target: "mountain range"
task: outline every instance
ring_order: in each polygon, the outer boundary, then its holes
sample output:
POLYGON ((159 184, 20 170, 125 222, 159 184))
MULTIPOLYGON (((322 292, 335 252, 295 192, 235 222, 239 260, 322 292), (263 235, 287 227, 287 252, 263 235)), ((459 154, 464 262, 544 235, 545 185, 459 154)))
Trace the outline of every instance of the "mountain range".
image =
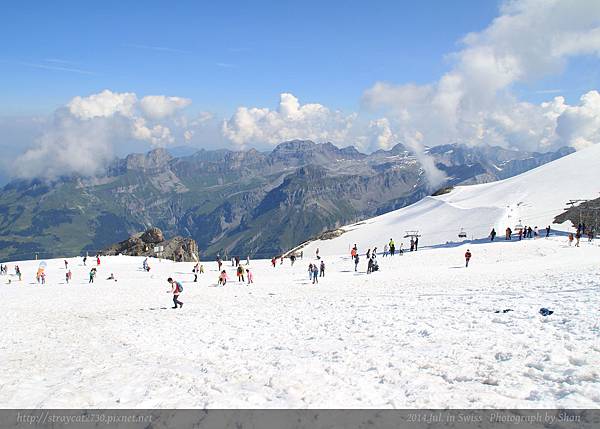
MULTIPOLYGON (((156 149, 144 154, 132 154, 113 162, 102 177, 67 177, 50 182, 37 179, 12 181, 0 191, 0 259, 27 259, 37 253, 39 257, 53 257, 96 252, 151 226, 160 227, 167 238, 177 235, 195 238, 202 257, 213 257, 216 253, 266 258, 280 253, 327 230, 404 207, 434 192, 419 157, 405 146, 398 144, 391 149, 365 154, 352 147, 339 148, 331 143, 318 144, 311 141, 295 140, 279 144, 271 152, 218 150, 201 150, 189 155, 175 156, 165 149, 156 149)), ((440 187, 496 181, 513 176, 573 152, 572 148, 563 148, 555 152, 535 153, 492 147, 471 147, 452 143, 427 149, 426 153, 447 177, 440 187)))

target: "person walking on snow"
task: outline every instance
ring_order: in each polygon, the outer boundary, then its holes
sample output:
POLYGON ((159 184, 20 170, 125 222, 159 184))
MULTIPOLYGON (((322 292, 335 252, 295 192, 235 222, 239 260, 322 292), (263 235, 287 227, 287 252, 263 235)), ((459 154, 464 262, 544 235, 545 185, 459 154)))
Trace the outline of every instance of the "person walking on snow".
POLYGON ((89 276, 89 282, 87 283, 94 283, 95 275, 96 277, 96 268, 92 268, 90 271, 89 276))
POLYGON ((72 274, 70 270, 68 270, 65 275, 66 283, 69 284, 72 277, 72 274))
POLYGON ((356 243, 353 248, 351 250, 351 257, 354 258, 357 254, 357 248, 356 243))
POLYGON ((546 228, 546 238, 548 238, 549 237, 551 228, 549 224, 546 228))
POLYGON ((490 240, 493 242, 495 238, 496 234, 496 232, 494 228, 493 227, 490 233, 490 240))
POLYGON ((354 257, 354 262, 355 266, 354 269, 355 273, 357 271, 357 267, 359 263, 359 256, 357 252, 354 257))
POLYGON ((99 255, 97 255, 96 258, 97 266, 99 266, 101 262, 100 259, 99 255))
POLYGON ((276 267, 276 257, 274 257, 271 259, 271 263, 274 268, 276 267))
POLYGON ((415 238, 414 247, 415 251, 418 251, 418 246, 419 240, 418 236, 416 237, 415 238))
POLYGON ((314 264, 313 267, 313 273, 312 271, 313 277, 313 284, 318 283, 319 268, 318 268, 317 264, 314 264))
POLYGON ((383 255, 381 256, 386 257, 388 255, 389 247, 386 243, 384 246, 383 255))
POLYGON ((321 261, 320 266, 320 272, 319 276, 321 277, 324 277, 325 275, 325 265, 324 261, 321 261))
POLYGON ((245 281, 244 276, 245 271, 242 265, 238 265, 237 272, 238 282, 243 282, 245 281))
POLYGON ((573 235, 574 234, 570 233, 569 232, 568 237, 569 246, 571 246, 574 239, 573 235))
POLYGON ((87 256, 84 256, 83 259, 83 265, 86 266, 87 256))
POLYGON ((247 283, 248 285, 253 283, 253 274, 250 270, 250 268, 248 268, 246 269, 247 277, 247 283))
POLYGON ((469 263, 470 260, 472 255, 469 249, 468 248, 465 254, 466 265, 464 266, 468 267, 469 263))
POLYGON ((64 260, 65 270, 69 269, 68 268, 68 261, 66 259, 64 260))
POLYGON ((579 247, 580 242, 581 234, 578 230, 575 236, 576 240, 576 242, 575 247, 579 247))
POLYGON ((169 292, 173 294, 173 301, 174 305, 171 309, 177 309, 179 304, 179 308, 182 308, 183 304, 183 302, 179 301, 179 295, 182 293, 183 289, 181 283, 172 279, 170 276, 167 280, 168 282, 171 286, 171 291, 167 291, 168 294, 169 292))
POLYGON ((389 244, 389 248, 390 256, 394 256, 395 254, 395 244, 392 238, 390 238, 389 244))

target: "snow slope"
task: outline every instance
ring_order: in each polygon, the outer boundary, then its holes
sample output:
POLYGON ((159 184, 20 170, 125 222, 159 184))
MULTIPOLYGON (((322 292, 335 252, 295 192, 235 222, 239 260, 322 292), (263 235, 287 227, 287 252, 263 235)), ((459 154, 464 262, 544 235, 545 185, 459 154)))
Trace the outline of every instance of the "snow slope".
MULTIPOLYGON (((562 212, 568 199, 591 199, 600 196, 600 145, 595 145, 506 180, 479 185, 457 187, 450 193, 434 197, 428 197, 410 206, 355 224, 343 227, 348 232, 333 240, 315 241, 306 247, 304 251, 313 254, 319 247, 321 254, 334 254, 347 253, 354 243, 365 250, 369 247, 378 246, 380 251, 390 238, 394 238, 397 248, 402 240, 406 246, 408 240, 402 238, 408 230, 418 230, 421 235, 419 246, 428 246, 460 241, 458 234, 462 227, 470 239, 487 237, 493 226, 499 235, 503 235, 507 225, 513 229, 521 220, 523 224, 544 228, 552 223, 554 217, 562 212)), ((570 225, 552 225, 553 229, 566 230, 570 225)))
MULTIPOLYGON (((306 271, 309 259, 271 267, 268 261, 252 261, 256 282, 249 287, 232 281, 224 287, 214 287, 218 268, 211 261, 198 283, 192 283, 192 264, 153 261, 150 274, 141 270, 141 257, 103 257, 97 282, 90 286, 80 259, 70 259, 74 283, 65 285, 63 260, 47 260, 48 283, 42 286, 34 283, 38 261, 20 262, 24 280, 19 283, 13 275, 0 277, 0 299, 4 310, 0 314, 0 403, 2 407, 111 408, 153 407, 330 408, 494 407, 549 408, 600 407, 599 246, 585 242, 580 248, 568 247, 563 236, 546 239, 478 244, 470 247, 474 256, 468 269, 463 268, 465 247, 431 249, 380 260, 381 271, 367 275, 362 261, 356 274, 348 257, 326 257, 327 275, 316 285, 309 283, 306 271), (172 310, 166 280, 167 275, 183 281, 182 309, 172 310), (538 314, 540 306, 556 311, 546 318, 538 314), (105 280, 112 271, 119 281, 105 280)), ((233 267, 226 267, 233 278, 233 267)))

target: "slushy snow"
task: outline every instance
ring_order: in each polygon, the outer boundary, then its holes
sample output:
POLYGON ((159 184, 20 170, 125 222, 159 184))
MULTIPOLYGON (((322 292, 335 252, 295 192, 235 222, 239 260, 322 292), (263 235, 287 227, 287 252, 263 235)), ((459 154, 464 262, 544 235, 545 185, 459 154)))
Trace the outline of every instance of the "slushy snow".
POLYGON ((14 275, 14 263, 9 263, 10 276, 0 276, 0 298, 2 302, 0 346, 0 403, 3 407, 96 408, 232 408, 445 408, 596 408, 600 406, 600 284, 600 246, 583 240, 579 248, 569 246, 565 236, 507 242, 502 239, 503 216, 516 209, 523 222, 541 227, 559 212, 566 198, 591 196, 598 182, 571 184, 569 174, 596 174, 579 167, 589 160, 584 153, 600 156, 600 145, 541 167, 516 178, 493 184, 465 187, 348 228, 353 230, 333 240, 312 243, 292 268, 289 259, 273 268, 267 260, 251 261, 255 284, 249 285, 235 281, 235 269, 225 261, 230 280, 225 287, 216 287, 218 271, 215 262, 204 262, 206 272, 193 284, 192 263, 150 260, 151 272, 141 270, 143 258, 122 256, 103 257, 95 284, 87 284, 92 257, 84 268, 81 258, 68 258, 73 275, 73 284, 65 284, 63 259, 46 260, 47 285, 38 285, 34 280, 39 261, 18 262, 24 277, 20 283, 14 275), (378 256, 380 271, 366 275, 366 248, 377 245, 380 251, 391 236, 398 246, 405 229, 421 229, 429 248, 391 258, 378 256), (499 236, 496 242, 445 243, 455 237, 461 224, 477 237, 484 237, 496 223, 499 236), (326 276, 313 286, 306 271, 317 247, 326 264, 326 276), (183 282, 183 308, 173 311, 168 276, 183 282), (348 244, 357 242, 361 256, 358 273, 349 257, 348 244), (464 254, 468 246, 473 255, 468 269, 464 267, 464 254), (542 306, 555 312, 548 317, 538 314, 542 306), (118 281, 105 279, 113 272, 118 281), (448 228, 452 234, 435 233, 448 228))

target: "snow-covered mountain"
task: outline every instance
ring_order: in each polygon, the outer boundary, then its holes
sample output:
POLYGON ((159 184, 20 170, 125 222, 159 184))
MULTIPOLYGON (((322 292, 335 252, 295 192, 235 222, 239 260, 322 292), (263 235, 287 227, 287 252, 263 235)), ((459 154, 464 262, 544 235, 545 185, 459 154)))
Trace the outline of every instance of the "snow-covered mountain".
POLYGON ((0 403, 6 407, 183 408, 597 408, 600 404, 599 288, 599 243, 583 241, 579 247, 569 246, 565 237, 555 233, 549 238, 434 246, 455 239, 460 226, 476 237, 487 235, 489 229, 519 222, 542 226, 550 222, 568 199, 596 196, 600 145, 502 182, 457 188, 451 192, 353 226, 339 238, 312 243, 299 261, 250 260, 254 283, 237 282, 235 266, 203 260, 205 272, 194 282, 193 263, 150 259, 151 271, 142 270, 143 257, 103 256, 100 262, 78 258, 56 259, 10 262, 7 274, 0 276, 1 325, 0 346, 0 403), (432 247, 394 257, 378 256, 380 270, 368 275, 365 250, 403 235, 408 228, 422 231, 422 242, 432 247), (183 283, 182 308, 170 310, 169 276, 183 283), (315 283, 308 279, 308 263, 325 263, 325 275, 315 283), (356 269, 345 250, 356 241, 362 258, 356 269), (225 287, 215 284, 222 268, 230 277, 225 287), (88 282, 91 265, 99 272, 93 284, 88 282), (35 282, 40 268, 44 268, 45 284, 35 282), (464 255, 468 246, 473 256, 467 269, 464 255), (321 261, 308 251, 320 247, 321 261), (540 313, 542 307, 554 312, 547 316, 540 313), (72 279, 66 283, 67 268, 72 271, 72 279))
POLYGON ((553 225, 553 219, 563 211, 569 199, 590 199, 599 197, 600 186, 600 145, 595 145, 505 180, 485 184, 456 187, 446 194, 427 197, 412 205, 365 221, 342 227, 343 234, 333 239, 313 241, 303 249, 310 254, 318 248, 322 254, 343 254, 355 243, 364 248, 376 246, 381 250, 384 244, 392 237, 398 244, 409 230, 417 230, 421 234, 419 246, 431 246, 464 241, 457 236, 462 229, 469 240, 487 237, 493 227, 502 236, 507 226, 513 229, 520 224, 542 228, 551 225, 554 230, 567 230, 571 224, 553 225))

